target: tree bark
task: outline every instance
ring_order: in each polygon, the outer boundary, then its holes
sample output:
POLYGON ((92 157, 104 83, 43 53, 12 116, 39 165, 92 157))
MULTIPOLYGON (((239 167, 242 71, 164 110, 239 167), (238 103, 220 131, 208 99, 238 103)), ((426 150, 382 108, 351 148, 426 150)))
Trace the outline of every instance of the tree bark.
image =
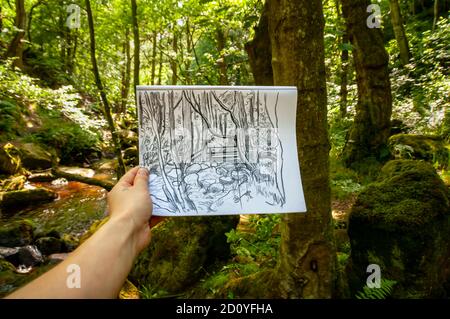
POLYGON ((408 40, 404 29, 403 20, 398 0, 389 0, 389 2, 391 13, 391 20, 398 47, 400 52, 400 58, 402 65, 408 64, 411 58, 408 40))
POLYGON ((140 83, 140 45, 139 28, 137 18, 137 4, 136 0, 131 0, 132 16, 133 35, 134 39, 134 83, 133 81, 134 89, 135 95, 136 93, 136 88, 140 83))
POLYGON ((369 157, 382 158, 385 147, 390 131, 390 121, 392 110, 392 100, 388 66, 388 56, 384 46, 382 31, 376 28, 367 28, 366 19, 369 14, 366 10, 371 0, 342 0, 342 8, 353 47, 352 51, 356 75, 358 91, 358 100, 354 122, 349 132, 348 137, 343 153, 343 160, 346 165, 356 167, 369 157))
POLYGON ((262 85, 273 86, 273 73, 271 61, 272 61, 272 52, 270 39, 268 29, 268 2, 265 2, 264 8, 257 26, 255 29, 255 37, 245 45, 249 60, 250 65, 256 85, 262 85))
POLYGON ((293 85, 298 87, 297 124, 298 154, 302 169, 302 178, 308 212, 304 214, 288 214, 284 216, 281 227, 282 237, 279 269, 277 271, 280 277, 279 293, 281 298, 332 298, 335 276, 335 252, 331 220, 329 177, 329 144, 327 128, 327 102, 324 48, 324 20, 321 0, 269 0, 268 24, 272 48, 272 65, 275 85, 293 85))
POLYGON ((112 137, 113 145, 118 161, 117 174, 118 179, 125 174, 125 170, 126 170, 121 151, 120 142, 114 123, 111 112, 111 108, 105 91, 101 79, 98 67, 96 56, 96 50, 95 33, 93 17, 90 0, 85 0, 88 19, 90 38, 90 50, 92 66, 95 79, 96 85, 99 91, 104 108, 103 109, 112 137))
POLYGON ((22 69, 24 65, 23 62, 23 41, 25 37, 26 29, 26 17, 25 0, 16 0, 15 3, 16 12, 15 21, 15 25, 18 30, 15 34, 11 42, 8 47, 6 54, 6 58, 16 58, 13 63, 13 66, 17 67, 22 69))
POLYGON ((131 70, 131 59, 130 44, 129 33, 129 29, 127 26, 125 33, 125 38, 123 46, 123 51, 125 60, 125 64, 122 68, 121 94, 121 99, 120 106, 118 112, 123 114, 126 110, 127 103, 129 95, 131 78, 130 74, 131 70))
POLYGON ((171 57, 170 62, 172 73, 172 85, 176 85, 177 84, 178 76, 177 68, 178 66, 177 62, 178 46, 178 37, 175 30, 173 30, 172 49, 174 53, 174 58, 172 58, 171 57))
POLYGON ((217 63, 219 67, 219 84, 222 85, 228 85, 227 67, 226 58, 224 52, 226 42, 226 38, 223 30, 219 27, 216 31, 217 48, 219 56, 218 62, 217 63))
POLYGON ((154 31, 152 37, 152 53, 151 72, 151 82, 153 86, 155 84, 156 70, 156 66, 157 48, 157 33, 158 32, 154 31))
POLYGON ((432 31, 434 32, 439 16, 439 1, 437 0, 434 1, 433 11, 434 15, 432 31))

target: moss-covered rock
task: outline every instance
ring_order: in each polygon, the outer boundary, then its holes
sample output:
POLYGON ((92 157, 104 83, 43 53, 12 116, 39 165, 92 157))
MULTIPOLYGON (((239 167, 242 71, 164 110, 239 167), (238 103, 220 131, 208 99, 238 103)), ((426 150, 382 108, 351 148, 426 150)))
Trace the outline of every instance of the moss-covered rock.
POLYGON ((56 156, 39 145, 34 143, 26 143, 22 144, 17 144, 16 147, 18 148, 22 162, 22 164, 25 168, 33 170, 38 169, 46 169, 51 168, 53 163, 56 162, 56 156))
POLYGON ((349 222, 349 234, 351 246, 351 259, 347 269, 350 287, 354 293, 362 288, 368 276, 366 269, 369 264, 379 264, 383 278, 395 280, 399 283, 395 286, 394 297, 409 298, 443 297, 446 293, 443 285, 449 275, 443 272, 450 260, 450 208, 448 196, 448 190, 431 165, 425 162, 409 160, 397 160, 386 163, 377 182, 369 185, 359 195, 351 211, 349 222))
POLYGON ((65 245, 64 241, 59 238, 51 237, 40 237, 35 243, 41 253, 46 256, 56 253, 64 252, 65 248, 64 244, 65 245))
POLYGON ((433 136, 402 134, 398 134, 390 137, 388 141, 388 145, 391 153, 396 159, 411 159, 424 160, 429 162, 436 163, 441 167, 447 167, 449 160, 449 151, 446 146, 445 141, 439 137, 433 136))
POLYGON ((49 189, 43 188, 37 188, 33 189, 27 189, 15 191, 7 192, 0 193, 0 209, 2 214, 7 216, 15 213, 19 210, 27 207, 32 205, 36 205, 52 201, 57 198, 57 194, 49 189))
POLYGON ((152 234, 152 241, 149 247, 140 255, 131 272, 129 278, 139 286, 145 286, 149 292, 163 291, 170 295, 182 292, 196 282, 204 273, 206 268, 218 260, 226 260, 229 256, 229 246, 226 239, 225 233, 236 227, 239 217, 234 217, 211 217, 177 218, 167 220, 153 229, 152 234))
POLYGON ((7 226, 0 227, 0 246, 9 247, 15 247, 28 245, 32 243, 33 239, 33 234, 34 226, 32 222, 28 220, 22 220, 13 223, 7 226))
POLYGON ((15 271, 15 266, 9 262, 1 258, 0 259, 0 273, 4 271, 15 271))
POLYGON ((10 143, 0 144, 0 174, 11 175, 18 173, 22 171, 21 161, 18 149, 10 143))

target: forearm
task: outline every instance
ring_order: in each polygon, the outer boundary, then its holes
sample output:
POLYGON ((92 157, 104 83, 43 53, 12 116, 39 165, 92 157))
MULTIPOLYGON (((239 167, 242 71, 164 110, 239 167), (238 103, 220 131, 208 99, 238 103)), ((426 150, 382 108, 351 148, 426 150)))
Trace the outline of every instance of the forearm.
POLYGON ((7 298, 116 298, 133 264, 134 259, 137 255, 136 242, 134 236, 132 220, 123 218, 118 218, 110 220, 104 225, 90 238, 77 249, 64 261, 51 270, 23 288, 12 294, 7 298), (69 288, 67 284, 67 277, 72 274, 68 271, 70 264, 79 266, 81 278, 80 288, 69 288))

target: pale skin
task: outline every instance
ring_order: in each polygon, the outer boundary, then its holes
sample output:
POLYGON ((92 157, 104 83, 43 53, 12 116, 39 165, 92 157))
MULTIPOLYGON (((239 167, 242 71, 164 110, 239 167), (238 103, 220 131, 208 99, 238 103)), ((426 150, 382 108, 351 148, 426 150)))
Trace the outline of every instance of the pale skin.
POLYGON ((161 220, 152 217, 153 207, 148 189, 148 181, 149 175, 147 169, 136 167, 123 176, 109 194, 107 198, 110 218, 106 223, 85 242, 70 254, 68 258, 49 271, 27 285, 11 294, 6 298, 36 298, 53 299, 60 298, 64 299, 81 298, 117 298, 136 257, 150 243, 151 227, 161 220), (67 272, 71 265, 78 265, 80 270, 81 278, 80 288, 68 288, 67 279, 71 272, 67 272))

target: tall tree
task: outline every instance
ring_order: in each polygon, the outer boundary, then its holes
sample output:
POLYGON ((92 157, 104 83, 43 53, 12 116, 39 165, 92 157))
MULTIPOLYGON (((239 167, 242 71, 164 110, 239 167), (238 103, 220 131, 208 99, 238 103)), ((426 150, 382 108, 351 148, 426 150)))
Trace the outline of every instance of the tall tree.
POLYGON ((110 104, 107 97, 100 75, 97 62, 96 53, 96 48, 95 33, 93 16, 91 7, 90 0, 85 0, 86 8, 88 19, 90 38, 90 52, 92 65, 92 69, 94 74, 96 85, 99 91, 103 104, 103 108, 104 114, 108 124, 112 137, 113 145, 118 161, 117 174, 118 179, 125 174, 125 166, 122 155, 121 151, 120 142, 114 123, 112 116, 110 104))
POLYGON ((279 271, 281 275, 280 289, 280 297, 299 298, 330 298, 333 292, 335 267, 335 253, 331 220, 329 177, 329 144, 327 128, 327 102, 324 43, 324 18, 321 0, 269 0, 268 24, 272 50, 272 65, 275 85, 292 85, 298 87, 297 124, 298 154, 302 169, 302 178, 308 212, 304 214, 289 214, 283 217, 282 236, 279 271))
POLYGON ((140 42, 139 29, 137 13, 137 4, 136 0, 131 0, 132 16, 133 35, 134 39, 134 83, 135 93, 136 91, 136 86, 139 85, 140 81, 140 42))
POLYGON ((439 17, 439 2, 438 0, 434 0, 433 11, 434 15, 433 24, 432 30, 434 31, 436 27, 437 22, 439 17))
POLYGON ((348 95, 348 88, 349 66, 349 50, 348 46, 350 41, 347 29, 343 20, 340 5, 340 0, 335 1, 338 23, 339 27, 343 29, 343 33, 340 38, 341 44, 341 49, 340 84, 340 94, 339 92, 340 100, 340 114, 342 118, 347 117, 348 95))
POLYGON ((411 58, 408 40, 405 31, 401 11, 398 0, 389 0, 389 3, 391 12, 390 17, 391 15, 391 20, 398 47, 400 52, 400 58, 402 65, 408 64, 411 58))
POLYGON ((249 59, 249 63, 251 67, 254 79, 257 85, 266 85, 270 86, 273 85, 273 72, 271 63, 272 57, 272 52, 270 39, 268 31, 268 2, 266 2, 258 24, 255 29, 255 34, 252 40, 248 42, 245 46, 249 59))
POLYGON ((388 66, 388 56, 384 46, 382 30, 375 28, 369 28, 366 23, 369 16, 367 9, 370 4, 370 0, 342 0, 342 8, 347 27, 353 46, 352 50, 358 90, 358 100, 354 122, 349 132, 348 138, 343 153, 343 159, 346 165, 349 166, 360 163, 369 157, 381 158, 390 132, 390 121, 392 110, 392 100, 388 66))
POLYGON ((15 26, 17 30, 13 38, 8 47, 6 54, 6 58, 15 58, 13 65, 19 68, 23 68, 23 51, 24 41, 26 30, 26 17, 25 0, 15 0, 15 8, 16 12, 15 19, 15 26))
POLYGON ((130 39, 129 34, 130 32, 129 27, 126 27, 125 34, 125 39, 123 45, 123 53, 125 60, 125 62, 122 67, 121 74, 121 98, 120 105, 117 111, 120 113, 124 113, 126 109, 130 89, 131 65, 130 39))
POLYGON ((219 54, 219 58, 217 61, 217 63, 219 67, 219 83, 222 85, 228 85, 229 83, 227 72, 228 65, 227 67, 225 52, 224 52, 226 44, 226 36, 223 29, 219 26, 216 30, 216 34, 217 48, 219 54))

